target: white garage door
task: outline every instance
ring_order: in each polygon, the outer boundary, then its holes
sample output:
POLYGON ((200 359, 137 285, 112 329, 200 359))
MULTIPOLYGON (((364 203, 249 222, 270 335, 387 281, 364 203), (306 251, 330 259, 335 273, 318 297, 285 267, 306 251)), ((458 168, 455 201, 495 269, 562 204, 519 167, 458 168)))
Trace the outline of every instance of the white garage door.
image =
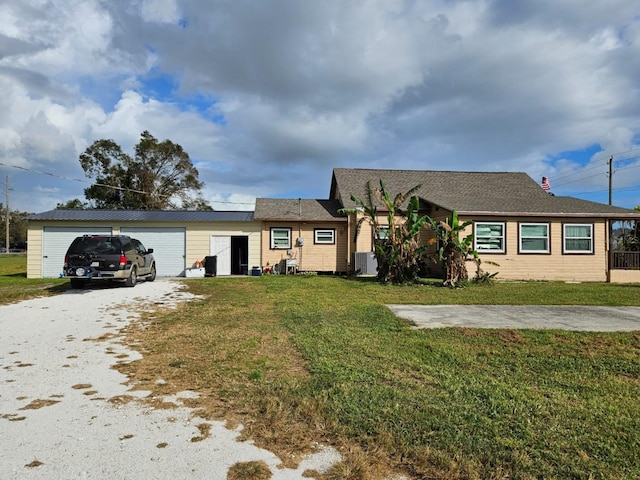
POLYGON ((146 248, 153 248, 156 261, 157 272, 157 276, 172 277, 184 275, 185 267, 185 255, 186 251, 185 240, 185 228, 161 227, 129 227, 120 229, 121 233, 140 240, 146 248))
POLYGON ((106 227, 45 227, 43 229, 43 245, 42 274, 43 278, 59 277, 62 272, 65 254, 69 246, 76 237, 88 234, 103 234, 110 235, 113 229, 106 227))

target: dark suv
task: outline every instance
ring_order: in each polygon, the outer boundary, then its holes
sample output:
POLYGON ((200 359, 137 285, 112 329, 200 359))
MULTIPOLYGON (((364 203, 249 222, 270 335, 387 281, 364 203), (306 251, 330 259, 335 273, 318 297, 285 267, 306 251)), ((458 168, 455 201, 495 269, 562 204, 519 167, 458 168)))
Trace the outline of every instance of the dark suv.
POLYGON ((145 277, 148 282, 156 279, 156 266, 153 254, 153 249, 146 249, 140 241, 123 235, 85 235, 75 239, 69 247, 64 259, 63 278, 70 278, 71 288, 81 288, 90 281, 120 281, 129 287, 135 286, 139 277, 145 277))

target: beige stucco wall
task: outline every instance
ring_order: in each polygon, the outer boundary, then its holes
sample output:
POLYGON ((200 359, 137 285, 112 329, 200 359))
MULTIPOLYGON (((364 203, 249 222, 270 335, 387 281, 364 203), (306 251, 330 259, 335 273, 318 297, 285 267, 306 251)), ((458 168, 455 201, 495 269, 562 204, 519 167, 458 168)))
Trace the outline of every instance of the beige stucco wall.
POLYGON ((273 266, 280 263, 283 259, 296 258, 298 263, 298 268, 302 271, 333 272, 347 272, 347 260, 348 238, 346 222, 275 222, 265 221, 262 225, 262 267, 273 266), (271 231, 272 227, 281 228, 291 228, 292 240, 291 257, 286 249, 271 249, 271 231), (314 244, 314 229, 335 229, 335 244, 314 244), (296 245, 297 238, 302 238, 304 243, 302 247, 296 245))
POLYGON ((35 222, 29 222, 27 233, 27 278, 42 278, 42 246, 43 234, 42 225, 35 222))
POLYGON ((640 283, 640 270, 611 270, 609 282, 613 283, 640 283))
POLYGON ((210 254, 211 235, 248 236, 249 260, 249 267, 261 265, 261 229, 260 222, 212 222, 208 223, 194 222, 189 223, 159 222, 95 222, 59 221, 54 222, 38 221, 30 221, 28 227, 27 272, 27 278, 42 278, 43 227, 47 226, 64 227, 112 227, 112 234, 119 234, 121 228, 145 227, 186 228, 185 250, 186 268, 190 267, 198 260, 202 260, 210 254))
POLYGON ((248 236, 248 244, 249 254, 248 265, 250 269, 253 266, 259 266, 261 263, 261 231, 259 222, 217 222, 215 223, 190 223, 186 224, 187 229, 186 248, 186 258, 187 268, 191 267, 198 260, 202 261, 204 257, 210 255, 211 235, 230 236, 248 236))
MULTIPOLYGON (((503 280, 553 280, 576 281, 607 281, 607 275, 608 255, 606 242, 607 236, 607 222, 603 219, 583 218, 566 221, 562 219, 539 217, 531 217, 515 219, 504 217, 479 218, 475 217, 475 221, 504 222, 506 227, 506 253, 502 254, 481 253, 480 257, 483 262, 482 267, 485 272, 498 272, 497 278, 503 280), (518 253, 519 231, 519 221, 529 223, 550 223, 550 253, 540 254, 528 254, 518 253), (593 254, 562 254, 563 223, 593 224, 594 230, 594 249, 593 254), (497 266, 488 264, 490 261, 498 264, 497 266)), ((472 232, 473 227, 469 226, 467 231, 472 232)), ((460 218, 463 222, 469 218, 460 218)))
MULTIPOLYGON (((564 223, 594 224, 594 254, 562 254, 563 219, 544 217, 520 217, 516 219, 509 217, 462 217, 458 220, 462 223, 468 220, 494 222, 504 222, 506 229, 506 253, 502 254, 482 253, 480 257, 483 262, 482 267, 485 272, 498 272, 497 279, 508 280, 553 280, 576 281, 607 281, 608 254, 606 241, 607 237, 607 223, 604 219, 594 218, 564 219, 564 223), (543 254, 526 254, 518 252, 519 232, 519 223, 549 223, 551 252, 543 254), (488 262, 498 263, 493 266, 488 262)), ((366 220, 362 225, 358 238, 354 242, 352 235, 350 243, 351 252, 372 251, 372 228, 366 220)), ((621 273, 615 270, 610 278, 611 282, 634 281, 640 280, 626 280, 638 278, 640 273, 621 273)), ((445 220, 451 213, 445 210, 439 209, 431 214, 435 220, 445 220)), ((434 236, 427 227, 422 238, 426 242, 434 236)), ((468 266, 470 276, 475 275, 475 263, 469 262, 468 266)), ((473 232, 473 224, 468 226, 462 236, 473 232)), ((354 232, 355 216, 351 216, 350 229, 354 232)), ((386 217, 381 215, 380 220, 383 225, 387 223, 386 217)), ((435 253, 435 246, 429 247, 429 253, 435 253)))

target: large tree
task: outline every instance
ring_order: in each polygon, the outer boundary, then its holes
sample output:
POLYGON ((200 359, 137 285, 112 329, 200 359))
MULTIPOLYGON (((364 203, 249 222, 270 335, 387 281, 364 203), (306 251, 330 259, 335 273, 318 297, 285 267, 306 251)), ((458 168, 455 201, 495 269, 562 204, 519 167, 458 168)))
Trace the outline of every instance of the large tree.
MULTIPOLYGON (((171 209, 213 210, 201 195, 203 184, 199 179, 199 174, 188 155, 180 145, 167 140, 160 142, 147 131, 143 131, 139 142, 135 147, 135 153, 133 157, 122 151, 121 147, 111 139, 97 140, 80 155, 80 163, 88 178, 94 179, 94 184, 84 191, 89 206, 101 209, 135 209, 156 210, 171 209)), ((84 203, 76 199, 58 206, 72 205, 76 208, 83 208, 84 203)))

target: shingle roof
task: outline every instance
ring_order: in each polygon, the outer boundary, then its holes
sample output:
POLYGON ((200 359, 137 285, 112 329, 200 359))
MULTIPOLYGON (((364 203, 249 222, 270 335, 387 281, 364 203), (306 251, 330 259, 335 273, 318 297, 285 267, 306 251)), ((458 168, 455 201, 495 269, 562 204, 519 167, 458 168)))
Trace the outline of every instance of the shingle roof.
POLYGON ((258 198, 256 201, 255 213, 254 218, 258 220, 296 220, 319 221, 347 221, 346 216, 339 214, 337 210, 343 207, 338 200, 297 199, 282 199, 258 198))
POLYGON ((28 220, 65 221, 147 221, 170 222, 244 222, 253 221, 253 211, 184 211, 180 210, 172 211, 146 210, 105 210, 91 209, 87 210, 75 209, 57 209, 29 216, 28 220))
POLYGON ((524 172, 472 172, 408 170, 348 169, 336 168, 333 173, 330 197, 343 201, 344 207, 355 207, 350 197, 352 193, 364 201, 366 184, 369 180, 373 188, 378 187, 381 179, 390 194, 404 193, 417 185, 422 185, 416 194, 425 201, 448 210, 455 210, 461 214, 520 215, 538 214, 548 216, 586 216, 629 217, 640 216, 640 212, 623 208, 587 201, 571 197, 561 197, 548 194, 530 177, 524 172))

